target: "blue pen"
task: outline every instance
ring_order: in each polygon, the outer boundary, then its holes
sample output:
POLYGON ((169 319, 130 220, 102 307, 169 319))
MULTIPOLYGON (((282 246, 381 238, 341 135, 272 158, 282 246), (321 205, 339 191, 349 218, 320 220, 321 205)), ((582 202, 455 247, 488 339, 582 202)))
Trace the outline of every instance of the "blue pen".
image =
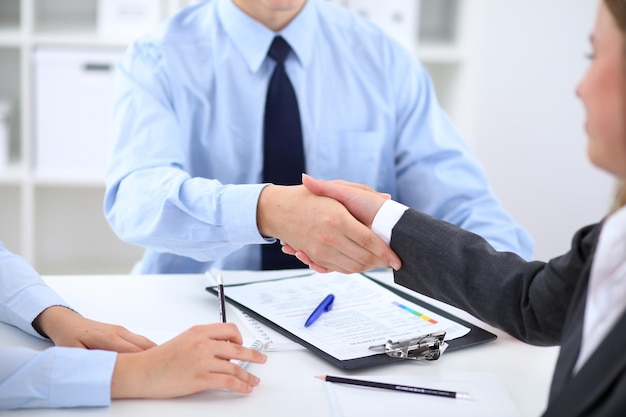
POLYGON ((320 317, 322 313, 330 310, 334 301, 334 294, 330 294, 325 297, 323 301, 319 304, 309 317, 305 323, 305 327, 309 327, 311 325, 320 317))

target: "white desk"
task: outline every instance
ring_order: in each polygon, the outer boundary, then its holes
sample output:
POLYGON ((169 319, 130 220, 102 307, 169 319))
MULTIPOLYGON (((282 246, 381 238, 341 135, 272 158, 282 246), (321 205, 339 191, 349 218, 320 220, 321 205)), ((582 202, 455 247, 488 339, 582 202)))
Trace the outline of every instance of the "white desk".
MULTIPOLYGON (((444 354, 440 360, 431 362, 417 362, 407 361, 387 366, 348 372, 340 370, 307 351, 268 352, 268 362, 264 365, 251 365, 249 370, 261 378, 261 384, 248 396, 219 391, 209 391, 183 398, 168 400, 115 400, 109 408, 65 410, 26 410, 7 412, 9 414, 35 416, 96 416, 100 415, 127 416, 230 416, 321 417, 330 415, 330 408, 322 382, 313 376, 327 374, 354 376, 375 374, 404 375, 417 372, 423 375, 444 375, 450 372, 491 372, 498 375, 523 416, 539 416, 545 407, 558 348, 542 348, 529 346, 483 324, 463 312, 446 307, 459 317, 480 325, 498 335, 498 340, 483 345, 444 354)), ((89 318, 123 325, 136 332, 147 334, 177 334, 196 324, 219 321, 216 297, 205 291, 206 278, 201 275, 130 276, 49 276, 44 279, 78 311, 89 318)), ((29 346, 42 350, 49 345, 4 324, 0 324, 0 344, 29 346)), ((248 330, 243 325, 239 327, 245 336, 248 330)), ((236 321, 236 315, 231 312, 229 320, 236 321)))

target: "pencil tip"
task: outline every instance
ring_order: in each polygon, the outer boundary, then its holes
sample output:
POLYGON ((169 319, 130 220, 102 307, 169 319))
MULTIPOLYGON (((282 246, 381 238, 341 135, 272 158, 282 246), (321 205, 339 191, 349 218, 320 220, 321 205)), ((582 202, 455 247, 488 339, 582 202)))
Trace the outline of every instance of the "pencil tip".
POLYGON ((216 280, 218 284, 219 285, 223 285, 223 275, 220 271, 220 273, 217 273, 216 280))
POLYGON ((315 376, 315 378, 322 380, 326 380, 326 376, 315 376))

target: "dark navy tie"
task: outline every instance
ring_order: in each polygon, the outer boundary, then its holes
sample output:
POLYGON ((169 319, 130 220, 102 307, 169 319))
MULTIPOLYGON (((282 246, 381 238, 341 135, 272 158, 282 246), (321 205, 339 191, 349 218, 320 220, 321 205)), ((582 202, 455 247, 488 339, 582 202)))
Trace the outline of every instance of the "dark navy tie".
MULTIPOLYGON (((302 132, 297 99, 292 85, 285 71, 284 62, 292 49, 282 37, 276 36, 273 41, 267 55, 277 63, 269 83, 266 100, 264 123, 264 151, 263 182, 279 185, 292 185, 301 183, 301 175, 305 170, 304 153, 302 139, 302 132)), ((278 269, 301 268, 306 266, 293 256, 282 253, 280 243, 262 245, 262 269, 267 270, 278 269)))

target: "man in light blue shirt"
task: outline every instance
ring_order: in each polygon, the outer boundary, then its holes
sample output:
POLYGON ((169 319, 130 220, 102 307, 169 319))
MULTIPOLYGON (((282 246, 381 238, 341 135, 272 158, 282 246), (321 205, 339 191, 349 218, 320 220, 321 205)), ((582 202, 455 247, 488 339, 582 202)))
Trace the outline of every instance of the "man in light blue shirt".
POLYGON ((292 49, 284 64, 298 99, 307 173, 320 179, 339 179, 366 184, 404 204, 482 235, 497 249, 515 252, 530 259, 534 245, 528 234, 506 213, 492 192, 482 168, 438 104, 427 70, 412 56, 366 19, 325 0, 212 0, 187 8, 163 24, 158 30, 131 45, 119 67, 113 125, 113 145, 104 208, 109 223, 121 239, 147 248, 137 270, 143 273, 199 273, 211 267, 227 269, 260 269, 260 246, 276 238, 309 255, 318 265, 335 266, 343 256, 372 267, 396 265, 394 255, 372 231, 360 229, 344 207, 308 193, 302 186, 262 185, 264 104, 268 82, 276 63, 265 56, 276 34, 280 34, 292 49), (369 244, 369 259, 360 250, 369 244))
POLYGON ((249 393, 260 380, 234 364, 228 363, 230 358, 261 363, 266 360, 258 351, 245 348, 237 350, 235 346, 243 341, 234 324, 222 323, 195 327, 157 348, 152 342, 123 328, 87 319, 70 309, 65 301, 49 288, 31 266, 22 258, 9 252, 0 241, 0 322, 12 325, 38 338, 48 337, 58 345, 41 351, 19 347, 0 347, 0 410, 22 408, 47 408, 109 405, 112 398, 164 398, 181 396, 213 388, 249 393), (151 384, 149 380, 160 381, 151 384))

